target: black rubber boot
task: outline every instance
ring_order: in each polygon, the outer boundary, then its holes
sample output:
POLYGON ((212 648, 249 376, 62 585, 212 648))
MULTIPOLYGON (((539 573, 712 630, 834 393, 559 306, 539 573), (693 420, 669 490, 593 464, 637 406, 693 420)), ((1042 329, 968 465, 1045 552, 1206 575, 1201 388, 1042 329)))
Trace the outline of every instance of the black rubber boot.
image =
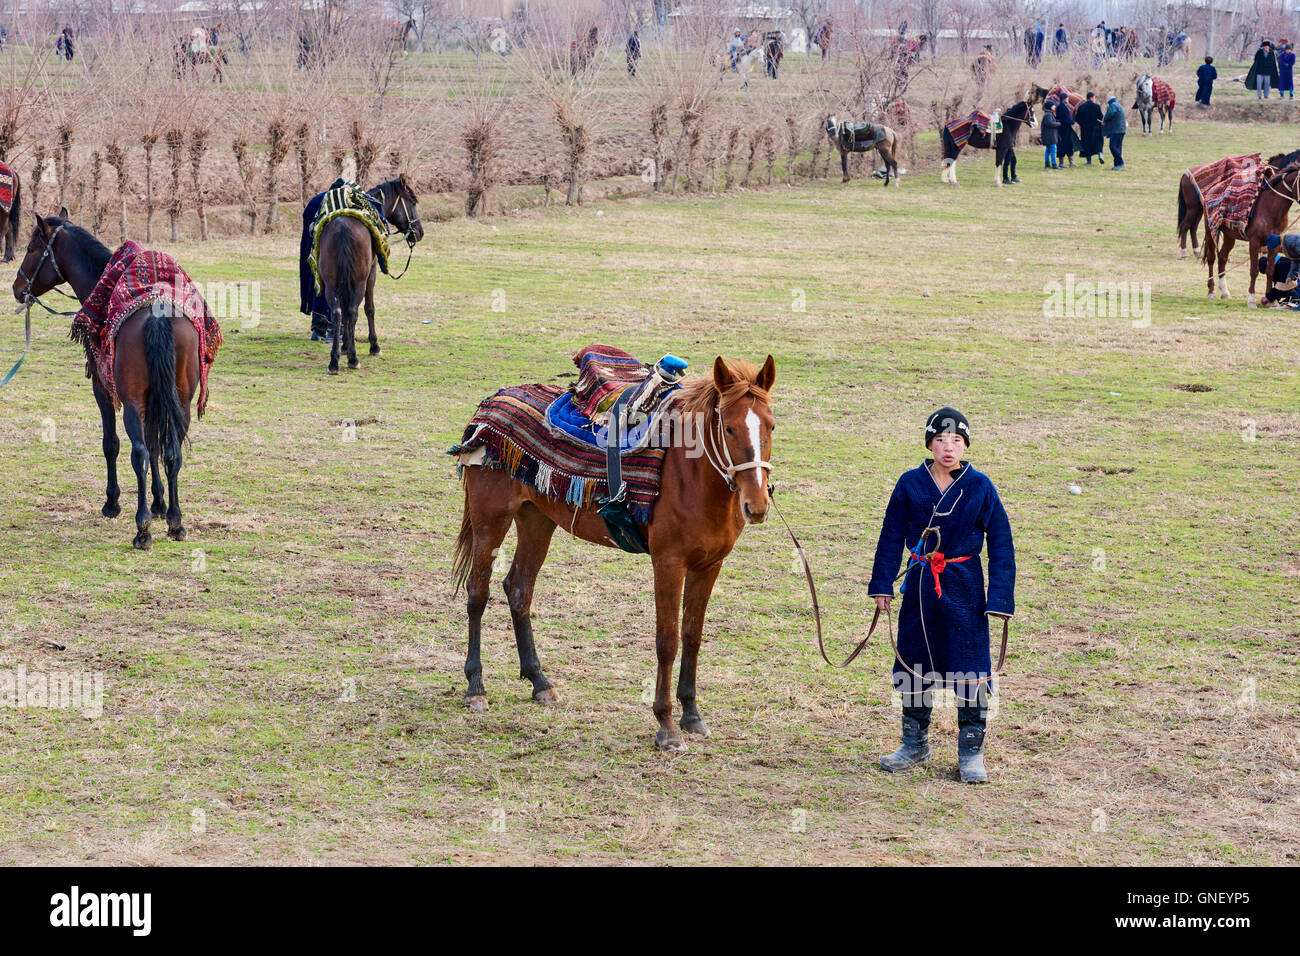
POLYGON ((893 773, 924 765, 930 758, 930 748, 928 742, 928 729, 930 722, 930 708, 905 706, 902 715, 902 744, 897 750, 880 758, 879 765, 882 770, 893 773))
POLYGON ((958 749, 960 778, 962 782, 974 784, 987 782, 988 777, 983 762, 983 754, 986 731, 986 710, 980 706, 958 706, 958 749))

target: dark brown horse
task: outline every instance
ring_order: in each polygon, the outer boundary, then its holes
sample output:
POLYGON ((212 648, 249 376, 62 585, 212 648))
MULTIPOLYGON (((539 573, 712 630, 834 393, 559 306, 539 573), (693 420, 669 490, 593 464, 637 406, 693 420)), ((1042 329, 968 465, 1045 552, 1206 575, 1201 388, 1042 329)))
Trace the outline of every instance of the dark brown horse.
POLYGON ((0 176, 5 176, 4 170, 8 170, 8 175, 12 176, 12 203, 7 211, 0 204, 0 233, 3 237, 3 262, 13 261, 15 257, 14 249, 18 244, 18 225, 21 213, 20 178, 18 172, 0 162, 0 176))
MULTIPOLYGON (((190 424, 190 406, 200 381, 199 334, 189 319, 171 308, 157 309, 151 303, 134 311, 121 322, 115 342, 113 380, 123 408, 123 422, 132 446, 131 462, 137 478, 138 501, 134 547, 147 551, 152 545, 151 518, 166 516, 169 539, 180 541, 186 538, 177 491, 183 444, 190 424), (168 500, 166 505, 159 466, 160 457, 166 470, 168 500), (152 466, 152 508, 147 504, 146 486, 152 466)), ((20 303, 67 282, 82 302, 96 286, 112 253, 88 231, 69 222, 66 208, 57 217, 37 218, 12 291, 20 303)), ((120 514, 116 461, 119 449, 114 401, 93 362, 87 363, 101 416, 107 475, 106 501, 101 513, 110 519, 120 514)))
MULTIPOLYGON (((369 329, 370 355, 380 354, 375 327, 374 289, 378 267, 378 254, 373 236, 367 226, 354 216, 338 216, 330 221, 320 230, 318 258, 321 281, 330 309, 332 333, 331 354, 328 369, 330 374, 338 374, 341 336, 348 357, 348 367, 354 369, 360 366, 356 351, 355 332, 359 306, 363 298, 369 329)), ((382 207, 385 220, 399 231, 412 246, 425 236, 417 207, 417 198, 404 174, 384 182, 366 193, 382 207)))
MULTIPOLYGON (((1178 230, 1180 250, 1180 258, 1187 259, 1187 243, 1190 236, 1192 250, 1197 258, 1202 258, 1196 235, 1204 210, 1200 193, 1189 171, 1184 173, 1180 179, 1178 209, 1178 230)), ((1295 163, 1300 163, 1300 150, 1292 152, 1275 154, 1267 160, 1267 165, 1279 171, 1295 163)))
MULTIPOLYGON (((664 454, 661 489, 646 534, 655 583, 657 678, 653 711, 659 723, 655 744, 666 751, 686 749, 679 730, 707 737, 708 730, 696 703, 696 670, 708 600, 722 565, 746 523, 762 523, 769 507, 767 477, 774 424, 770 398, 776 368, 770 355, 761 369, 716 358, 712 376, 692 380, 683 387, 673 409, 696 424, 704 456, 675 440, 664 454), (679 726, 672 721, 671 678, 680 640, 683 651, 677 694, 682 710, 679 726)), ((513 522, 518 538, 513 563, 503 583, 512 616, 522 676, 532 682, 534 701, 548 704, 559 699, 554 687, 544 675, 534 646, 530 611, 535 582, 557 524, 586 542, 614 546, 597 510, 581 508, 544 496, 498 469, 464 467, 465 506, 456 549, 455 576, 467 584, 469 641, 465 672, 469 682, 464 701, 474 711, 488 708, 480 657, 481 620, 488 598, 493 558, 513 522)))
MULTIPOLYGON (((1249 256, 1250 282, 1247 300, 1248 306, 1255 307, 1259 255, 1267 236, 1272 233, 1282 234, 1286 231, 1289 211, 1293 203, 1300 202, 1300 163, 1294 163, 1281 170, 1267 173, 1264 177, 1259 193, 1243 231, 1237 235, 1225 228, 1221 230, 1217 247, 1207 217, 1203 245, 1203 257, 1207 267, 1208 297, 1213 298, 1217 282, 1220 298, 1229 299, 1230 295, 1226 282, 1226 265, 1228 256, 1237 240, 1249 242, 1249 256)), ((1272 281, 1266 275, 1266 285, 1272 281)))

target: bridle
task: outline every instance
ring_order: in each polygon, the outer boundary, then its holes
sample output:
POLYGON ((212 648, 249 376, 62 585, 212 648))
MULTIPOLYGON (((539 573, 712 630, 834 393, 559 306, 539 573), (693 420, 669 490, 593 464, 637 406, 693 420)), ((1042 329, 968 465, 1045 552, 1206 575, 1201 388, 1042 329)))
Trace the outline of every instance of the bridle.
MULTIPOLYGON (((417 241, 414 237, 414 225, 417 219, 413 217, 400 184, 394 186, 395 206, 399 203, 404 216, 407 222, 407 228, 404 234, 404 238, 408 246, 408 260, 400 274, 389 276, 395 280, 402 278, 408 269, 412 258, 414 246, 417 241)), ((383 183, 378 188, 380 192, 380 197, 373 197, 385 202, 383 183)), ((400 230, 388 228, 387 236, 398 235, 400 230)), ((384 217, 386 227, 388 224, 388 217, 386 213, 384 217)))
POLYGON ((53 255, 53 243, 67 223, 63 221, 45 241, 45 245, 40 259, 30 277, 20 265, 17 273, 28 283, 23 302, 14 313, 25 310, 25 344, 23 352, 19 359, 0 381, 0 387, 6 385, 20 369, 30 351, 31 335, 31 307, 34 302, 51 314, 63 316, 77 315, 77 311, 63 311, 55 310, 44 304, 31 290, 35 277, 39 275, 47 259, 54 270, 59 284, 68 282, 53 255))
POLYGON ((706 458, 728 485, 731 492, 738 491, 734 476, 740 472, 753 469, 767 469, 770 474, 772 467, 771 463, 761 458, 761 449, 755 448, 755 460, 738 464, 734 462, 726 441, 720 405, 714 405, 715 414, 711 436, 715 447, 711 450, 707 441, 700 442, 706 458))
POLYGON ((1272 185, 1271 177, 1264 178, 1264 185, 1271 191, 1289 202, 1293 202, 1300 203, 1300 169, 1296 169, 1291 171, 1283 170, 1278 178, 1284 183, 1288 174, 1293 176, 1292 194, 1288 194, 1280 191, 1272 185))

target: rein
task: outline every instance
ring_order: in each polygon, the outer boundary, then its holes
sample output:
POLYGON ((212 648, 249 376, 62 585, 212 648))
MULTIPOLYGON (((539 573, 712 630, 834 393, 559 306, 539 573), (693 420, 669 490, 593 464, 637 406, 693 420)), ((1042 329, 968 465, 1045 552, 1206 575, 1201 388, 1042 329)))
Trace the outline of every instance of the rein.
MULTIPOLYGON (((51 236, 46 240, 44 249, 31 277, 19 266, 18 273, 27 283, 28 289, 23 302, 15 312, 25 311, 25 343, 23 352, 19 359, 0 381, 0 387, 4 387, 18 372, 29 353, 31 341, 31 307, 34 302, 51 314, 62 316, 75 316, 78 311, 60 311, 51 308, 30 292, 35 276, 39 274, 48 259, 60 284, 67 281, 53 255, 53 244, 55 239, 64 228, 66 223, 59 225, 51 236)), ((67 297, 73 297, 54 289, 67 297)))
MULTIPOLYGON (((880 607, 876 608, 867 634, 856 646, 842 663, 836 664, 830 660, 825 651, 820 613, 813 575, 805 551, 776 503, 774 488, 769 482, 768 491, 773 507, 786 529, 801 561, 809 588, 816 628, 819 652, 828 665, 841 668, 847 667, 865 649, 877 626, 882 613, 880 607)), ((923 682, 943 684, 947 682, 920 674, 903 661, 899 653, 892 624, 892 613, 885 611, 889 637, 895 658, 906 671, 923 682)), ((959 683, 976 685, 991 682, 994 676, 1001 673, 1005 660, 1009 635, 1009 620, 1003 617, 1003 629, 998 662, 992 674, 974 681, 963 681, 959 683)), ((902 577, 913 565, 910 563, 895 579, 902 577)))

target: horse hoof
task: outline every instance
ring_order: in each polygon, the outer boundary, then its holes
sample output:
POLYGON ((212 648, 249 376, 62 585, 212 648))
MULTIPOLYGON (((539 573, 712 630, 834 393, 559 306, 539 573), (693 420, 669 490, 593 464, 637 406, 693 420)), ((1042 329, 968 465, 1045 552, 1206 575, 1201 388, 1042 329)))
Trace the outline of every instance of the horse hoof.
POLYGON ((705 722, 702 718, 697 717, 690 719, 683 719, 680 723, 680 729, 685 733, 693 734, 702 738, 709 738, 711 734, 705 722))
POLYGON ((183 526, 179 526, 174 529, 169 528, 167 534, 169 539, 179 542, 185 540, 187 536, 187 531, 183 526))
POLYGON ((359 368, 359 360, 349 360, 348 365, 348 369, 353 370, 359 368))
POLYGON ((378 355, 382 352, 378 345, 373 345, 370 347, 369 354, 372 356, 378 355))
POLYGON ((152 544, 152 537, 150 533, 146 531, 138 534, 133 540, 133 547, 142 551, 150 551, 152 544))
POLYGON ((655 739, 655 744, 658 749, 663 751, 677 753, 685 752, 689 749, 680 735, 662 729, 657 732, 655 739))
POLYGON ((119 516, 121 512, 120 504, 115 503, 105 503, 101 510, 102 516, 106 518, 115 518, 119 516))
POLYGON ((160 503, 156 503, 151 506, 151 514, 156 518, 165 517, 167 510, 166 506, 160 503))
POLYGON ((470 710, 474 712, 485 712, 489 709, 488 704, 488 700, 486 695, 476 695, 466 694, 464 698, 465 706, 470 710))
POLYGON ((546 706, 555 705, 561 702, 560 694, 553 688, 546 688, 546 689, 534 692, 531 699, 536 703, 546 706))
POLYGON ((329 375, 339 375, 339 368, 336 366, 332 366, 327 369, 329 375))

